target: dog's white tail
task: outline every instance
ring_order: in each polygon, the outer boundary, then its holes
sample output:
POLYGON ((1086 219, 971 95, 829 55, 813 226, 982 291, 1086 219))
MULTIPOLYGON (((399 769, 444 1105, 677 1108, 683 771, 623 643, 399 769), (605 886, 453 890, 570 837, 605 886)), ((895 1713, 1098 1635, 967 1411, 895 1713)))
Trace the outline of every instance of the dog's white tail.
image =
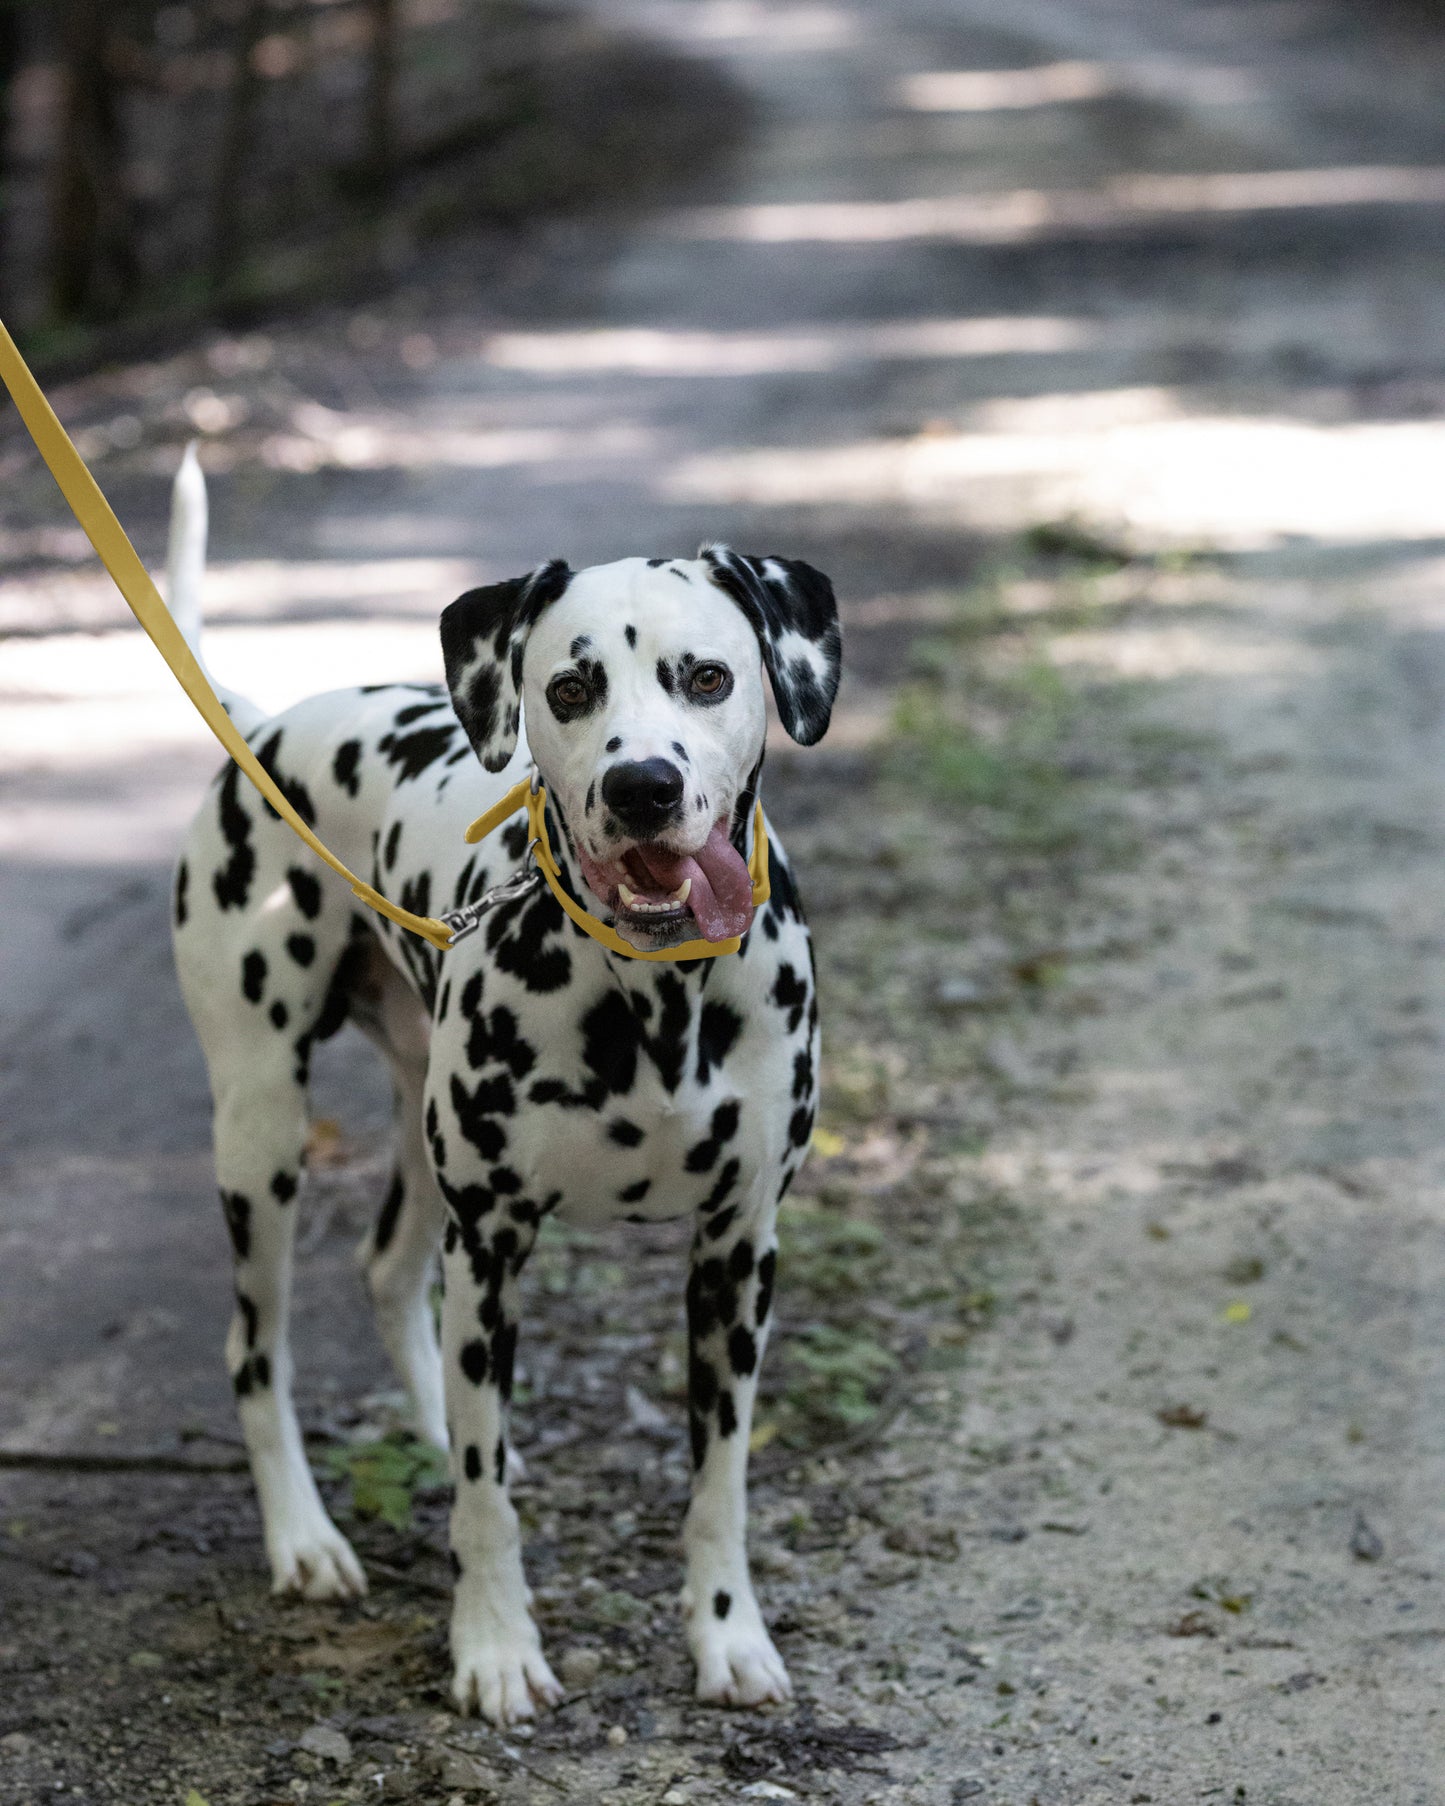
POLYGON ((248 735, 268 718, 266 712, 246 698, 216 682, 207 665, 201 646, 203 623, 202 598, 208 530, 208 501, 205 480, 193 441, 187 446, 173 485, 166 572, 166 600, 172 616, 227 711, 242 733, 248 735))

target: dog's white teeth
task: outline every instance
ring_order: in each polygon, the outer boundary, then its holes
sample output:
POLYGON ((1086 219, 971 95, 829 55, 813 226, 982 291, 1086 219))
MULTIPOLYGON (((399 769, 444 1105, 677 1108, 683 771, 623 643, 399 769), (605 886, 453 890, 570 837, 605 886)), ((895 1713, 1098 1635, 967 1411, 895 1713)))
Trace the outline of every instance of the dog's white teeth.
POLYGON ((687 902, 692 886, 692 880, 689 878, 684 880, 675 892, 671 894, 670 902, 680 904, 687 902))
POLYGON ((619 895, 624 907, 633 908, 637 902, 636 896, 625 883, 619 883, 619 895))

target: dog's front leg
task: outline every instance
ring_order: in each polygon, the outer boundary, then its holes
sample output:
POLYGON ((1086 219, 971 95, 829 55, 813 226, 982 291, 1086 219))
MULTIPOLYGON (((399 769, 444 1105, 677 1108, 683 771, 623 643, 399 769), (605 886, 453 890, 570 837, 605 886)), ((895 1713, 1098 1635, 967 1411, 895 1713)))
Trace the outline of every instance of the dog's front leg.
POLYGON ((769 1324, 776 1260, 775 1205, 771 1200, 748 1211, 720 1208, 700 1222, 691 1253, 687 1298, 689 1334, 689 1410, 694 1472, 693 1493, 684 1529, 686 1580, 682 1601, 689 1646, 697 1664, 697 1697, 713 1703, 746 1706, 785 1701, 792 1693, 786 1669, 764 1625, 751 1582, 746 1549, 746 1471, 757 1378, 769 1324))
POLYGON ((501 1726, 534 1716, 537 1705, 557 1705, 564 1695, 542 1654, 522 1565, 519 1521, 507 1491, 507 1455, 504 1413, 510 1394, 518 1328, 518 1278, 536 1237, 536 1208, 513 1196, 499 1197, 470 1186, 450 1193, 454 1214, 445 1239, 442 1331, 446 1400, 455 1495, 450 1529, 455 1588, 451 1635, 456 1703, 463 1714, 476 1711, 501 1726))

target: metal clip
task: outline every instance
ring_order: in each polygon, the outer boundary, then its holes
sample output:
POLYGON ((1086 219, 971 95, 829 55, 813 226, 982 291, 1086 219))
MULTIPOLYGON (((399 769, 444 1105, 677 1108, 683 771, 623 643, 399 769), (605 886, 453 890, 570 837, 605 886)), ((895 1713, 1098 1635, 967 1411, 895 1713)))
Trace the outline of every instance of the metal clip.
POLYGON ((441 913, 439 918, 451 932, 453 945, 479 928, 483 916, 496 904, 524 894, 541 881, 542 873, 530 861, 531 850, 529 846, 526 863, 505 880, 488 890, 481 898, 456 910, 441 913))

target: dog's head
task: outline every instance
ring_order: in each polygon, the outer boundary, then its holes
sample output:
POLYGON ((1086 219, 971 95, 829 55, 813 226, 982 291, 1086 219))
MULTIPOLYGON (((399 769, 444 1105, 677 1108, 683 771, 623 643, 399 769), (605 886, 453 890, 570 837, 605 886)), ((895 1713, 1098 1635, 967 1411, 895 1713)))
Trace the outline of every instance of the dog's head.
POLYGON ((840 631, 829 579, 800 561, 742 556, 712 545, 693 560, 628 559, 574 573, 555 561, 522 578, 469 592, 443 611, 441 633, 447 679, 456 713, 484 766, 500 772, 514 755, 523 709, 530 751, 571 835, 588 888, 630 944, 647 951, 699 936, 716 941, 744 932, 752 920, 751 888, 742 848, 767 726, 762 672, 766 668, 782 723, 794 740, 810 746, 826 731, 839 677, 840 631))

